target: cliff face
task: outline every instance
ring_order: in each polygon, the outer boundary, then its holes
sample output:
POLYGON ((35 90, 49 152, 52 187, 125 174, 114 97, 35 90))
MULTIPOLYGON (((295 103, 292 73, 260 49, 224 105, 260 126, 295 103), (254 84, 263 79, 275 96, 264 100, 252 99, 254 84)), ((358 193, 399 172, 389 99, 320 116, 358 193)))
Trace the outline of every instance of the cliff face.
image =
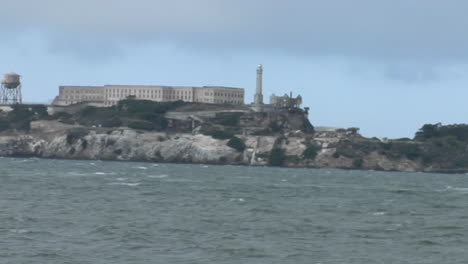
POLYGON ((290 167, 347 168, 407 171, 419 171, 426 170, 419 161, 412 160, 406 157, 396 157, 371 149, 353 148, 353 144, 368 144, 366 140, 355 135, 339 134, 317 134, 313 137, 299 132, 278 136, 238 136, 245 144, 245 150, 239 151, 228 146, 228 139, 224 140, 215 139, 210 136, 199 134, 170 134, 155 132, 143 132, 126 128, 111 129, 97 128, 92 128, 76 125, 68 125, 54 121, 33 121, 29 133, 20 133, 16 135, 6 135, 0 136, 0 156, 31 156, 43 158, 88 159, 132 161, 173 162, 249 165, 280 165, 290 167), (279 163, 271 164, 276 159, 279 163))

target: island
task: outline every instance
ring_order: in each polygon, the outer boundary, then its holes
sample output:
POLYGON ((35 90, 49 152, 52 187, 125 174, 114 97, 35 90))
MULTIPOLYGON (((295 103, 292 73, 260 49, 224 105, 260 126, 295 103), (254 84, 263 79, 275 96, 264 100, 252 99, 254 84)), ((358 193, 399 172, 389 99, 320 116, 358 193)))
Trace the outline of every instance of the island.
POLYGON ((309 121, 306 110, 294 107, 261 111, 253 111, 251 106, 241 105, 209 104, 177 101, 173 102, 156 102, 129 98, 109 107, 95 107, 84 104, 65 106, 53 106, 17 104, 0 112, 0 157, 28 157, 70 159, 216 164, 223 165, 273 166, 303 168, 331 168, 390 171, 459 173, 468 172, 468 125, 457 125, 425 124, 415 135, 413 139, 406 138, 390 140, 362 137, 357 128, 317 131, 309 121))

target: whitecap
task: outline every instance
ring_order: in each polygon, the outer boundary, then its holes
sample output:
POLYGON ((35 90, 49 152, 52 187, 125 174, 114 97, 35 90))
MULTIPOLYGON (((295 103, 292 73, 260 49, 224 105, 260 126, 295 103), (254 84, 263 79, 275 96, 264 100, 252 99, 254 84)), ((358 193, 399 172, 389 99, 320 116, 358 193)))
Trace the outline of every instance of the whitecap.
POLYGON ((465 193, 463 192, 468 192, 468 187, 458 187, 446 186, 446 189, 444 190, 449 191, 449 190, 452 191, 456 191, 461 192, 465 193))
POLYGON ((115 183, 111 183, 108 185, 113 185, 126 186, 135 187, 140 185, 142 183, 133 183, 117 182, 113 182, 115 183))
POLYGON ((465 188, 461 187, 455 187, 451 189, 453 189, 453 190, 461 192, 468 192, 468 188, 464 187, 465 188))
POLYGON ((106 173, 104 172, 95 172, 96 175, 106 175, 106 173))
POLYGON ((385 212, 375 212, 373 213, 372 214, 372 215, 377 216, 382 216, 388 214, 385 212))
POLYGON ((135 167, 132 168, 136 169, 147 170, 147 167, 142 166, 139 166, 135 167))
POLYGON ((91 176, 92 174, 87 173, 71 172, 67 172, 66 175, 73 176, 91 176))
POLYGON ((124 181, 129 179, 127 178, 118 178, 115 180, 120 181, 124 181))
POLYGON ((245 202, 245 199, 241 198, 232 198, 228 201, 233 202, 245 202))
POLYGON ((169 176, 167 174, 164 174, 160 175, 151 175, 147 177, 152 178, 156 178, 161 179, 162 178, 166 178, 169 176))
POLYGON ((25 229, 11 229, 10 232, 19 234, 28 233, 29 231, 25 229))

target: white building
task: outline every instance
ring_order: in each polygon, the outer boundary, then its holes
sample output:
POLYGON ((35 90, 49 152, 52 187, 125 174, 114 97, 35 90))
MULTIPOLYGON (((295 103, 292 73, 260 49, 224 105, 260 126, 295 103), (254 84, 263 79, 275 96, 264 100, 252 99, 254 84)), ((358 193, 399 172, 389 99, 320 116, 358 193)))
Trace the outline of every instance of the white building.
POLYGON ((187 102, 195 102, 217 104, 236 104, 240 105, 244 104, 244 98, 245 92, 243 88, 236 88, 216 86, 193 87, 179 86, 150 86, 128 85, 107 85, 103 86, 59 86, 59 94, 53 101, 52 105, 68 105, 80 103, 86 103, 98 106, 111 106, 117 104, 119 100, 125 99, 129 97, 134 97, 135 99, 148 100, 160 102, 168 102, 181 100, 187 102))

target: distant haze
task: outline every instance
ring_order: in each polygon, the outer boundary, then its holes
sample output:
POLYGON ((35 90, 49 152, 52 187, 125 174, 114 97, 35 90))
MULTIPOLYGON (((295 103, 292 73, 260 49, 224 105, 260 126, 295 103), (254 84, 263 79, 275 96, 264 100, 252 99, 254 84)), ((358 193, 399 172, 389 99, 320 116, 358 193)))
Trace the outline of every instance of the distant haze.
POLYGON ((304 105, 311 108, 311 123, 324 126, 360 127, 363 135, 385 137, 410 137, 425 123, 468 123, 468 108, 466 104, 468 81, 468 15, 468 2, 461 0, 355 0, 351 1, 329 0, 173 0, 169 1, 151 0, 83 0, 79 1, 39 0, 2 0, 0 11, 0 73, 14 71, 23 75, 25 101, 48 102, 57 94, 59 84, 103 85, 108 84, 221 85, 246 88, 248 102, 254 99, 256 65, 263 62, 265 99, 271 94, 300 93, 304 98, 304 105))

